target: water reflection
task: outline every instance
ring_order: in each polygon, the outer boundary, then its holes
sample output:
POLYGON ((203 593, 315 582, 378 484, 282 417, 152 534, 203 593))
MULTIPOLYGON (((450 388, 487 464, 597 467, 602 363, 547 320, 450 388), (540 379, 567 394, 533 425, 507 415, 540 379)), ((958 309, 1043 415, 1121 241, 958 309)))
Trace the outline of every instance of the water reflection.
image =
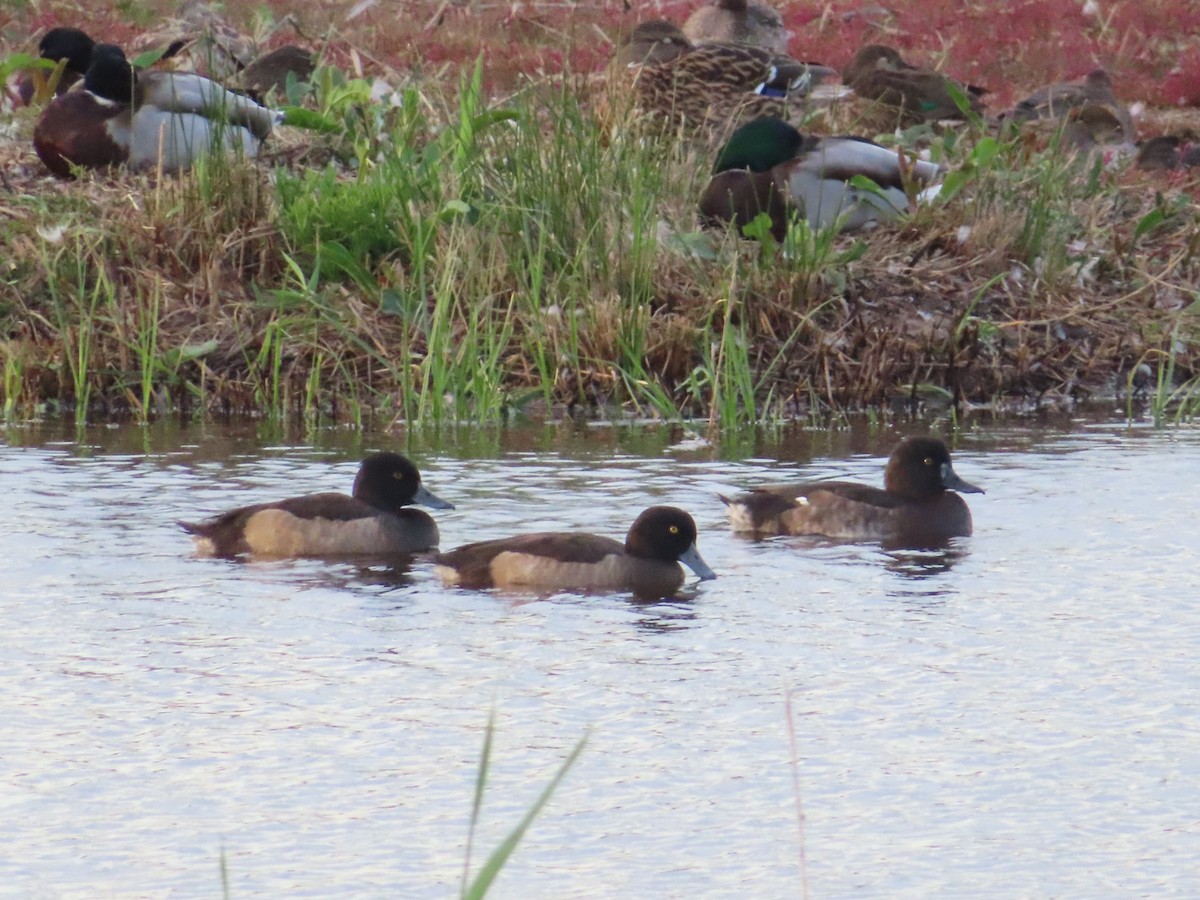
POLYGON ((941 547, 917 548, 890 546, 885 542, 882 546, 887 561, 886 566, 889 571, 911 580, 924 580, 946 574, 957 564, 968 557, 969 551, 966 545, 958 543, 947 544, 941 547))
POLYGON ((795 537, 748 541, 732 536, 716 494, 736 485, 826 475, 873 482, 903 426, 766 430, 728 442, 669 429, 590 423, 413 434, 191 425, 144 429, 9 429, 0 458, 8 514, 1 518, 0 668, 10 689, 0 692, 0 813, 11 822, 0 874, 19 896, 167 896, 220 888, 219 852, 228 851, 232 893, 246 896, 391 895, 438 898, 456 890, 486 714, 498 707, 498 743, 479 846, 501 842, 585 727, 597 735, 496 884, 497 897, 563 896, 669 896, 788 895, 798 882, 784 692, 795 689, 805 712, 791 723, 803 753, 798 773, 808 816, 808 878, 815 896, 1002 896, 1021 882, 1058 896, 1200 895, 1200 871, 1177 863, 1200 854, 1200 758, 1186 754, 1200 677, 1196 499, 1185 490, 1200 465, 1200 432, 1030 420, 1002 426, 979 422, 958 437, 955 460, 990 492, 972 504, 976 536, 928 551, 795 537), (635 511, 663 501, 688 509, 698 521, 702 554, 721 577, 649 604, 624 595, 518 598, 442 588, 425 559, 239 563, 191 558, 191 542, 171 524, 188 513, 325 488, 343 491, 366 450, 408 451, 460 508, 437 516, 444 546, 554 527, 623 536, 635 511))

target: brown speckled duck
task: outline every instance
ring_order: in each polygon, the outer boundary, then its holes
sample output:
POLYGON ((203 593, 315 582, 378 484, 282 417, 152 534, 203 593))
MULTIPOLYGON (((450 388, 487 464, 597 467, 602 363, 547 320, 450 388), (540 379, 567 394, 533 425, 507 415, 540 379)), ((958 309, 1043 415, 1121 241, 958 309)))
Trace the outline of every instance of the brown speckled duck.
POLYGON ((662 19, 640 23, 618 48, 609 69, 608 96, 601 98, 606 118, 624 123, 624 116, 611 113, 621 103, 631 104, 633 112, 665 119, 721 127, 759 115, 784 115, 788 95, 802 95, 820 78, 833 72, 825 67, 804 63, 755 47, 724 43, 694 46, 674 24, 662 19))
POLYGON ((902 122, 909 123, 962 119, 966 117, 953 96, 952 89, 963 95, 969 112, 980 114, 984 110, 980 96, 985 93, 983 89, 958 82, 939 72, 914 66, 906 62, 895 49, 884 45, 872 44, 862 47, 843 71, 843 81, 861 97, 898 109, 902 122))
POLYGON ((1020 101, 1001 117, 1006 120, 1025 122, 1037 119, 1063 119, 1073 110, 1089 106, 1107 109, 1118 122, 1129 140, 1134 132, 1129 110, 1115 97, 1112 78, 1104 68, 1096 68, 1079 81, 1053 83, 1039 89, 1020 101))
POLYGON ((692 12, 682 28, 683 33, 693 44, 722 43, 735 43, 758 47, 773 53, 782 55, 787 53, 788 33, 778 10, 758 0, 714 0, 692 12))

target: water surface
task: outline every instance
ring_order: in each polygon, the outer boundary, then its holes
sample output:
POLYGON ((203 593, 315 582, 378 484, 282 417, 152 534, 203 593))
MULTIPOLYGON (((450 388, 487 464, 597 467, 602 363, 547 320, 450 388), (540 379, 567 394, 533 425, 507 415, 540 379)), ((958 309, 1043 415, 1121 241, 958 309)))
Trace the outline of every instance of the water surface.
POLYGON ((477 866, 515 823, 581 735, 591 730, 585 752, 496 884, 494 897, 798 897, 805 874, 813 897, 1200 895, 1200 686, 1196 474, 1200 469, 1200 429, 1163 430, 1081 421, 977 426, 957 442, 955 468, 989 493, 970 497, 977 533, 942 552, 903 552, 794 537, 753 542, 729 534, 716 494, 755 483, 834 475, 879 484, 885 455, 901 431, 801 432, 716 447, 682 430, 574 426, 466 432, 425 438, 329 431, 286 440, 264 428, 8 429, 0 443, 0 476, 9 510, 0 522, 0 673, 0 817, 9 824, 0 877, 14 896, 217 896, 223 849, 233 896, 445 897, 457 891, 484 722, 497 710, 496 754, 476 847, 477 866), (429 487, 459 507, 437 515, 445 546, 527 530, 579 528, 619 537, 642 507, 667 502, 691 510, 701 528, 700 549, 720 579, 688 586, 682 598, 644 605, 619 595, 522 600, 440 587, 426 563, 368 567, 307 561, 242 564, 195 558, 173 521, 311 490, 347 490, 363 451, 400 448, 417 460, 429 487), (801 865, 795 783, 806 815, 801 865))

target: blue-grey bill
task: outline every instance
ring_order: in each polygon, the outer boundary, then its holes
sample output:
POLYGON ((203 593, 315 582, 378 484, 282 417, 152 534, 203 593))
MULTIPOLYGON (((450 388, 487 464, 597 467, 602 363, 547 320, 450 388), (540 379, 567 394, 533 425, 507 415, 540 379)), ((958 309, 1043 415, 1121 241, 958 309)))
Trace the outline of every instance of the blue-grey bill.
POLYGON ((949 463, 942 463, 942 480, 945 488, 957 491, 963 493, 986 493, 983 489, 966 481, 957 475, 949 463))
POLYGON ((679 557, 679 561, 686 565, 702 580, 709 580, 714 579, 718 576, 704 561, 701 557, 695 543, 694 543, 679 557))
POLYGON ((419 504, 434 509, 455 509, 455 505, 440 498, 427 489, 423 485, 418 487, 413 499, 413 503, 419 504))

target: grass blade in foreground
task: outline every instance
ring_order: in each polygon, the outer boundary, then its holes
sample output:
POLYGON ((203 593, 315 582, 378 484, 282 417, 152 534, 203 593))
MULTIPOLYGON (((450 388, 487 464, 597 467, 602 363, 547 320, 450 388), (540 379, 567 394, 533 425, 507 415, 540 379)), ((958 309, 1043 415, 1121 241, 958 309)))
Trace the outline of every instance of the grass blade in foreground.
MULTIPOLYGON (((567 773, 577 760, 588 740, 588 732, 584 733, 542 792, 517 825, 493 852, 469 886, 465 887, 462 893, 463 900, 479 900, 484 897, 498 874, 542 809, 548 802, 567 773)), ((493 711, 488 720, 473 804, 466 863, 468 870, 470 863, 470 848, 486 784, 495 727, 493 711)))

